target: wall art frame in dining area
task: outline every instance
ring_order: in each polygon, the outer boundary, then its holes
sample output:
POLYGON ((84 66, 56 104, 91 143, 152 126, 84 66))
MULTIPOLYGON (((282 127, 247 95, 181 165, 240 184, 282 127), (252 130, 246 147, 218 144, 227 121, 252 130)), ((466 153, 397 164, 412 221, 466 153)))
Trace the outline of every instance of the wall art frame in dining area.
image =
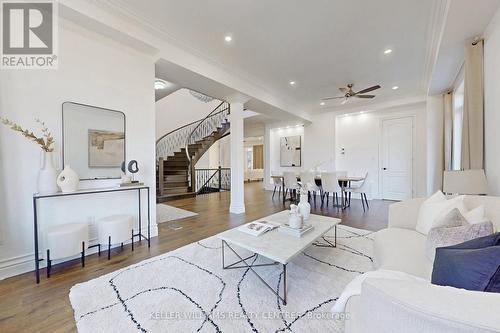
POLYGON ((301 135, 296 135, 298 136, 294 136, 282 137, 280 139, 280 167, 301 167, 301 135))

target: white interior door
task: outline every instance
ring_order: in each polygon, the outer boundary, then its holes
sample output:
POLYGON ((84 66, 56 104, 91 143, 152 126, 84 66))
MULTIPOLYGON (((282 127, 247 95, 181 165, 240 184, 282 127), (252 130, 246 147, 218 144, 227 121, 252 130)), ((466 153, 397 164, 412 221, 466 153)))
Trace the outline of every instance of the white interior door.
POLYGON ((413 117, 405 117, 401 118, 382 120, 382 143, 381 152, 382 156, 381 160, 382 176, 382 198, 390 200, 404 200, 412 197, 413 189, 413 176, 412 172, 413 162, 413 117))

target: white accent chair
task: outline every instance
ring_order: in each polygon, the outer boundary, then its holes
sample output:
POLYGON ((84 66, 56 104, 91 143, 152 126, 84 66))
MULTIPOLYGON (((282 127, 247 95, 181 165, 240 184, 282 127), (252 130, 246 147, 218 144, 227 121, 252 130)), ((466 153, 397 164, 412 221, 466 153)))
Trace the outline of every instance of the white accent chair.
POLYGON ((290 197, 293 203, 294 202, 295 202, 297 198, 296 191, 300 189, 300 184, 298 183, 296 174, 293 172, 288 171, 283 173, 284 185, 285 197, 285 199, 289 191, 290 193, 290 197))
POLYGON ((325 195, 327 202, 327 207, 329 203, 329 198, 330 192, 333 196, 332 199, 335 206, 335 200, 338 206, 339 204, 339 199, 338 194, 340 193, 342 201, 342 207, 344 204, 344 198, 343 194, 342 189, 339 184, 337 173, 333 172, 327 172, 321 173, 322 187, 323 193, 321 198, 322 202, 322 207, 323 205, 325 195))
POLYGON ((47 268, 46 270, 48 279, 50 276, 52 265, 52 260, 65 258, 80 254, 81 258, 82 267, 85 267, 85 250, 89 241, 89 229, 87 223, 69 223, 60 225, 53 226, 47 229, 46 235, 47 243, 46 256, 47 268))
MULTIPOLYGON (((98 229, 99 245, 104 244, 108 244, 108 260, 110 259, 111 245, 116 244, 120 244, 123 249, 123 243, 130 239, 132 242, 132 252, 133 250, 133 242, 134 238, 133 223, 133 217, 129 215, 115 215, 107 217, 98 220, 98 229)), ((100 245, 99 247, 99 254, 100 252, 100 245)))
POLYGON ((302 187, 307 189, 308 191, 308 198, 309 200, 312 194, 313 197, 314 203, 316 206, 316 197, 317 193, 321 193, 321 189, 316 183, 315 177, 314 173, 310 172, 302 172, 301 171, 300 176, 302 187))
POLYGON ((364 211, 369 208, 368 200, 366 194, 368 190, 367 188, 368 186, 368 182, 366 181, 368 176, 368 172, 364 174, 364 179, 356 184, 351 184, 351 186, 343 189, 346 193, 347 200, 349 206, 351 202, 351 197, 352 193, 359 194, 362 202, 363 210, 364 211), (366 204, 366 209, 365 207, 366 204))

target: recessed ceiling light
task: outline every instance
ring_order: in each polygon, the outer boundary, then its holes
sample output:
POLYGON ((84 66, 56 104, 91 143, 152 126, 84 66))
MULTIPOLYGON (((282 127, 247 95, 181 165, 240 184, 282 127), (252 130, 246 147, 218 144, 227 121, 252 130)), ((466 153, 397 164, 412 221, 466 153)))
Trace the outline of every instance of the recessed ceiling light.
POLYGON ((294 85, 297 83, 294 81, 290 81, 289 84, 293 86, 294 85))
POLYGON ((393 85, 392 90, 396 90, 399 89, 399 86, 394 86, 393 85))
POLYGON ((232 40, 232 36, 228 35, 227 34, 224 38, 225 41, 227 42, 231 42, 232 40))
POLYGON ((384 51, 384 55, 385 53, 386 55, 392 53, 392 49, 387 49, 384 51))
POLYGON ((323 106, 325 105, 325 102, 320 102, 320 105, 323 106))
POLYGON ((165 81, 158 79, 156 79, 154 83, 154 86, 155 90, 159 90, 164 89, 168 86, 167 85, 165 81))

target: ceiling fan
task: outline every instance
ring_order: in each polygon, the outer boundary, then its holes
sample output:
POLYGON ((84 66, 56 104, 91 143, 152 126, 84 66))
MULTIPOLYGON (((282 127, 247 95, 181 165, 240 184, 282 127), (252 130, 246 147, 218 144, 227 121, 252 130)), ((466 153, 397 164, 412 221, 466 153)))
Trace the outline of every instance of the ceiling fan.
POLYGON ((377 85, 361 90, 357 92, 353 91, 352 87, 353 89, 354 84, 348 84, 347 87, 343 87, 338 89, 345 95, 341 96, 322 98, 323 101, 335 99, 343 99, 342 103, 340 104, 344 104, 348 102, 349 98, 354 97, 359 98, 370 99, 375 97, 375 95, 368 95, 364 94, 378 89, 382 87, 379 85, 377 85))

